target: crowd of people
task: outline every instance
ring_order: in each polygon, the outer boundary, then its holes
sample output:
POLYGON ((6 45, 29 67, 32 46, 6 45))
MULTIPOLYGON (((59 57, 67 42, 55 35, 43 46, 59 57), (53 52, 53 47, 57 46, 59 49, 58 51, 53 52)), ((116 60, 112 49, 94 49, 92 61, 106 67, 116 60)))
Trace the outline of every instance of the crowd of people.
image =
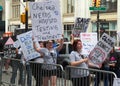
MULTIPOLYGON (((59 54, 59 51, 62 49, 64 41, 63 39, 60 39, 58 44, 54 42, 56 41, 51 40, 45 41, 44 42, 40 41, 38 46, 36 39, 35 41, 33 36, 32 41, 33 39, 33 46, 36 51, 40 54, 40 56, 33 59, 31 61, 35 62, 30 64, 28 61, 27 62, 20 47, 16 49, 16 53, 17 53, 16 57, 19 57, 16 59, 21 59, 22 61, 13 60, 12 63, 12 74, 10 82, 11 84, 10 86, 14 85, 15 83, 15 79, 17 75, 17 71, 19 68, 20 76, 18 82, 19 86, 20 85, 24 84, 23 77, 24 75, 22 66, 25 65, 27 77, 27 86, 32 86, 32 75, 33 75, 36 81, 36 86, 48 86, 49 81, 50 79, 50 86, 56 86, 57 74, 56 67, 49 65, 49 69, 48 66, 46 66, 41 65, 42 63, 49 64, 57 64, 57 58, 59 54), (38 69, 40 70, 35 70, 38 69), (35 66, 37 67, 34 67, 35 66)), ((71 34, 71 39, 72 51, 71 51, 69 56, 70 62, 70 66, 78 67, 82 67, 86 69, 87 69, 90 67, 92 67, 98 69, 103 69, 107 71, 111 71, 115 73, 116 74, 119 79, 120 77, 120 56, 115 50, 113 46, 113 48, 106 59, 101 65, 97 66, 94 64, 90 62, 89 57, 84 56, 81 54, 82 48, 82 40, 78 39, 74 40, 74 36, 72 35, 71 34)), ((90 73, 89 71, 85 72, 77 72, 77 70, 75 69, 73 70, 71 70, 71 78, 73 86, 82 86, 84 83, 84 86, 90 86, 90 80, 89 82, 90 73), (87 80, 87 84, 86 82, 87 80)), ((104 86, 112 86, 112 84, 110 81, 113 81, 114 78, 109 78, 109 75, 105 77, 109 79, 110 80, 108 82, 107 79, 105 79, 104 84, 104 86), (109 82, 110 82, 110 84, 108 84, 109 82)), ((94 86, 98 86, 99 82, 97 78, 99 78, 100 77, 96 75, 95 83, 94 86)))

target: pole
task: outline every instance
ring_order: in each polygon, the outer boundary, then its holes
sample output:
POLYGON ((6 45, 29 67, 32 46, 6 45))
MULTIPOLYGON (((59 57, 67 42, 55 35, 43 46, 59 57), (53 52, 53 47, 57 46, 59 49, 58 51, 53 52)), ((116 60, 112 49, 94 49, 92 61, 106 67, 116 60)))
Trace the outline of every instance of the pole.
POLYGON ((99 11, 97 11, 97 37, 99 41, 99 11))
POLYGON ((25 32, 29 31, 28 30, 28 2, 26 0, 26 4, 25 13, 25 17, 26 15, 25 19, 26 23, 25 21, 25 32))

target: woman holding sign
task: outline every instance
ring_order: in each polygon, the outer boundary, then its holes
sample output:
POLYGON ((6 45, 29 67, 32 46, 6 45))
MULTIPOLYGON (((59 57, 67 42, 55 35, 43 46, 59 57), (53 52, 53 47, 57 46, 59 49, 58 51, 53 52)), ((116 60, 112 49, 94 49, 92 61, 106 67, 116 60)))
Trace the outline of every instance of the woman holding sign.
POLYGON ((90 63, 88 58, 83 56, 84 55, 81 55, 82 48, 82 44, 81 40, 77 40, 79 39, 75 40, 74 39, 73 46, 73 50, 70 54, 70 62, 71 66, 75 66, 75 67, 73 68, 71 68, 71 75, 73 86, 84 86, 82 85, 86 86, 90 86, 89 79, 89 71, 87 70, 83 70, 76 68, 74 68, 77 67, 81 67, 87 69, 88 69, 88 66, 96 67, 98 66, 93 65, 95 64, 90 63))
POLYGON ((57 72, 56 70, 57 70, 55 66, 52 65, 56 64, 57 58, 57 52, 58 52, 62 49, 63 43, 63 39, 61 39, 60 42, 59 46, 57 48, 53 48, 53 41, 49 40, 45 42, 45 48, 40 48, 36 47, 34 39, 33 41, 33 45, 36 51, 43 55, 43 57, 45 65, 42 65, 42 69, 44 70, 43 73, 44 77, 43 78, 43 86, 48 86, 48 81, 50 78, 50 83, 51 85, 49 86, 56 86, 56 82, 57 78, 56 76, 57 72))

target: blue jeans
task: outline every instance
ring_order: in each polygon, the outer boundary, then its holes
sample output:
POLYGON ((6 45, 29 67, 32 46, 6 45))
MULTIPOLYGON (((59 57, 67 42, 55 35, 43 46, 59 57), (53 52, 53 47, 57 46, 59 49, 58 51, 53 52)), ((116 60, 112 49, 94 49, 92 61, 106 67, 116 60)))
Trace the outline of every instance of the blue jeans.
POLYGON ((26 65, 26 69, 27 79, 27 86, 32 86, 32 71, 30 65, 30 64, 27 63, 26 65))
MULTIPOLYGON (((110 79, 109 74, 105 74, 104 85, 105 86, 110 86, 108 85, 109 81, 109 77, 110 79)), ((104 67, 105 72, 106 71, 109 71, 109 67, 104 67)))
POLYGON ((11 81, 10 79, 11 84, 15 84, 15 80, 17 75, 17 72, 18 68, 20 73, 18 74, 20 74, 19 77, 18 84, 22 84, 22 74, 23 72, 22 63, 19 62, 21 61, 14 60, 13 59, 11 64, 12 66, 12 74, 11 81))
POLYGON ((117 78, 120 78, 120 68, 116 68, 115 72, 117 76, 117 78))

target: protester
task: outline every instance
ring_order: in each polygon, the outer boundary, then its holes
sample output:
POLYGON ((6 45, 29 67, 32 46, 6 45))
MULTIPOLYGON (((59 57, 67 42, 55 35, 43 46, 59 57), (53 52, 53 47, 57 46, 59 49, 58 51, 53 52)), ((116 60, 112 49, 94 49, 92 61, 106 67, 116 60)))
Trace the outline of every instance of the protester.
MULTIPOLYGON (((45 48, 37 48, 35 42, 34 37, 33 40, 33 45, 35 49, 35 50, 41 54, 43 54, 44 63, 47 64, 54 64, 52 65, 56 64, 57 58, 57 51, 58 53, 61 49, 63 45, 63 39, 60 40, 60 43, 58 47, 54 48, 53 47, 53 41, 49 40, 45 42, 45 48)), ((56 67, 52 67, 51 65, 46 65, 50 67, 47 68, 47 67, 43 65, 44 74, 43 72, 44 75, 43 80, 43 86, 48 86, 48 81, 50 78, 50 83, 51 85, 49 86, 56 86, 57 75, 56 77, 57 74, 56 69, 56 67)))
MULTIPOLYGON (((24 69, 23 74, 22 78, 23 76, 24 78, 23 79, 26 79, 26 73, 27 75, 27 86, 32 86, 32 72, 29 61, 26 61, 26 57, 23 55, 23 51, 21 52, 22 54, 21 59, 23 66, 23 71, 24 69)), ((23 82, 21 83, 25 84, 25 80, 23 80, 23 82)))
MULTIPOLYGON (((105 60, 102 65, 102 68, 100 69, 107 71, 111 71, 115 73, 119 79, 120 75, 120 68, 119 70, 120 66, 120 56, 118 52, 116 52, 114 46, 113 48, 110 52, 105 60)), ((103 74, 104 78, 104 86, 112 86, 113 84, 114 76, 110 74, 103 74)), ((100 81, 100 79, 97 79, 101 77, 100 76, 101 74, 97 75, 96 77, 99 77, 97 78, 96 78, 96 82, 95 86, 98 86, 100 81)))
POLYGON ((18 85, 22 85, 22 76, 23 70, 21 60, 20 62, 21 56, 21 48, 17 48, 16 51, 17 55, 16 56, 13 60, 11 60, 12 71, 12 75, 10 81, 11 84, 15 84, 15 80, 17 75, 18 68, 19 70, 19 76, 18 85))
MULTIPOLYGON (((89 58, 85 57, 82 55, 81 54, 82 48, 82 44, 81 40, 77 40, 79 39, 75 40, 74 39, 73 46, 73 50, 70 54, 70 62, 71 66, 77 67, 81 67, 87 69, 88 69, 88 66, 97 67, 99 67, 95 65, 89 61, 89 58)), ((90 86, 89 77, 89 71, 88 70, 84 70, 84 71, 80 69, 76 69, 74 68, 72 69, 71 70, 71 75, 73 86, 84 86, 82 85, 86 86, 90 86)))
MULTIPOLYGON (((109 70, 113 72, 117 75, 118 78, 120 78, 120 57, 119 53, 115 51, 115 50, 114 46, 109 55, 109 63, 110 69, 109 70)), ((114 78, 115 77, 111 77, 109 78, 111 83, 109 86, 112 86, 114 78)))
MULTIPOLYGON (((31 60, 34 62, 32 63, 31 61, 31 64, 30 64, 32 68, 30 69, 32 69, 32 73, 36 81, 36 86, 42 86, 42 76, 41 65, 43 64, 39 64, 44 62, 43 57, 40 53, 40 56, 35 58, 36 59, 31 60)), ((38 44, 38 47, 43 48, 44 48, 44 42, 40 41, 39 44, 37 41, 36 44, 38 44)))

